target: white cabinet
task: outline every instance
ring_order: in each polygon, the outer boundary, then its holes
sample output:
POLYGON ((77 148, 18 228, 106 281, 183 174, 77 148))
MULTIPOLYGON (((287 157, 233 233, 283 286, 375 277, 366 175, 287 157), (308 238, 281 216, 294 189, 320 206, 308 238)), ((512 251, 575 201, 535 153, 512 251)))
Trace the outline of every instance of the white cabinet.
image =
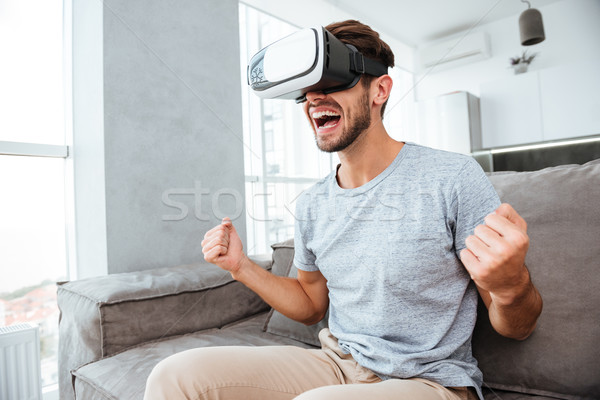
POLYGON ((479 99, 468 92, 460 91, 417 102, 416 113, 417 111, 416 128, 418 139, 414 140, 420 144, 434 148, 466 154, 470 154, 472 150, 472 140, 474 150, 480 147, 479 141, 481 134, 479 116, 479 99))
POLYGON ((482 144, 485 149, 600 134, 600 61, 591 61, 583 63, 575 63, 512 76, 507 78, 482 84, 480 96, 482 133, 482 144))
POLYGON ((596 63, 584 63, 546 69, 539 72, 540 77, 542 112, 544 132, 544 140, 553 140, 571 137, 576 137, 600 133, 600 66, 596 63))
POLYGON ((541 114, 541 105, 539 95, 539 79, 537 73, 527 73, 513 76, 509 78, 482 84, 480 99, 482 131, 482 148, 492 148, 525 143, 538 142, 543 140, 541 114))

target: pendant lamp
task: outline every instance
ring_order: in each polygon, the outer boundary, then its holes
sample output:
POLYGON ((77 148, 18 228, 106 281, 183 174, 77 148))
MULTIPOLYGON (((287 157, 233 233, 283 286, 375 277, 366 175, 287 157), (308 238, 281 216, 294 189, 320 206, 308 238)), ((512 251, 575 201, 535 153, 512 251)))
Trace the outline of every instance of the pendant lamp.
POLYGON ((520 1, 528 4, 528 9, 523 12, 519 18, 520 38, 522 46, 528 46, 537 44, 545 40, 545 36, 542 18, 540 11, 531 7, 530 1, 522 0, 520 1))

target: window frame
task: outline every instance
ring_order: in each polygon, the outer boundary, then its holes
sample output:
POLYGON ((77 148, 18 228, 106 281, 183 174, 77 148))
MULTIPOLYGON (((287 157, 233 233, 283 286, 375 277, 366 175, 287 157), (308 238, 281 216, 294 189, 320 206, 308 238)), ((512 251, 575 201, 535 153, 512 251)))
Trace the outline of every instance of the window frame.
POLYGON ((35 157, 68 158, 70 151, 70 146, 66 145, 55 145, 39 143, 16 142, 6 141, 0 141, 0 156, 16 156, 35 157))
MULTIPOLYGON (((257 185, 257 192, 262 193, 261 203, 254 209, 254 196, 251 203, 247 203, 247 232, 248 254, 254 254, 266 252, 270 244, 270 232, 268 224, 279 219, 276 214, 271 216, 269 203, 270 185, 283 185, 279 187, 285 192, 285 185, 292 184, 311 185, 323 178, 325 174, 317 177, 297 176, 290 176, 286 170, 280 175, 274 175, 270 173, 266 154, 275 152, 267 148, 267 123, 265 116, 265 99, 257 98, 253 100, 257 105, 256 110, 250 114, 252 106, 246 97, 246 92, 242 90, 242 101, 244 105, 244 134, 253 150, 260 153, 260 163, 253 160, 245 161, 245 175, 246 191, 248 191, 248 185, 257 185), (256 209, 256 214, 262 212, 265 218, 261 220, 253 217, 256 209), (259 139, 261 143, 252 143, 259 139), (253 212, 248 211, 252 206, 253 212), (260 135, 256 134, 260 129, 260 135)), ((247 3, 240 2, 240 20, 244 18, 244 27, 240 22, 240 47, 242 51, 247 48, 249 41, 247 34, 248 17, 251 12, 257 12, 268 18, 272 18, 299 30, 297 25, 277 16, 265 12, 247 3)), ((335 156, 329 153, 325 162, 321 166, 329 171, 334 170, 335 156)), ((245 61, 242 56, 241 63, 242 75, 245 70, 245 61)), ((244 74, 242 80, 242 85, 245 85, 246 79, 244 74)), ((263 45, 260 40, 261 35, 259 32, 259 48, 263 45)), ((244 156, 249 156, 246 150, 244 156)), ((251 92, 248 96, 254 96, 251 92)), ((315 151, 319 151, 315 145, 315 151)), ((251 195, 247 192, 247 198, 251 195)), ((282 205, 286 208, 286 204, 282 205)))

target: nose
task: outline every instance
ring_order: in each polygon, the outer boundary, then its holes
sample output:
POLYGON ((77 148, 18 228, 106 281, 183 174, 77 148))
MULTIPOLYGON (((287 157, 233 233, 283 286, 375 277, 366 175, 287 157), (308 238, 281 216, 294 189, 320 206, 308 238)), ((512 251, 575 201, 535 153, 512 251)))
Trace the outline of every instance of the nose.
POLYGON ((306 94, 306 98, 309 103, 313 103, 318 100, 324 99, 327 95, 320 91, 314 91, 310 92, 307 92, 306 94))

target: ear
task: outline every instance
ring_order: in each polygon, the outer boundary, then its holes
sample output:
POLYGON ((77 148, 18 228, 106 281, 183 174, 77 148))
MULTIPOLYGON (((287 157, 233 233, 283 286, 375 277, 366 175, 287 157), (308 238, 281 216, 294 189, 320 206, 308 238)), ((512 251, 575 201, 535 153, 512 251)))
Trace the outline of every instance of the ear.
POLYGON ((379 77, 372 82, 371 90, 374 95, 373 100, 373 104, 376 106, 382 106, 388 99, 390 95, 393 84, 392 78, 387 74, 379 77))

